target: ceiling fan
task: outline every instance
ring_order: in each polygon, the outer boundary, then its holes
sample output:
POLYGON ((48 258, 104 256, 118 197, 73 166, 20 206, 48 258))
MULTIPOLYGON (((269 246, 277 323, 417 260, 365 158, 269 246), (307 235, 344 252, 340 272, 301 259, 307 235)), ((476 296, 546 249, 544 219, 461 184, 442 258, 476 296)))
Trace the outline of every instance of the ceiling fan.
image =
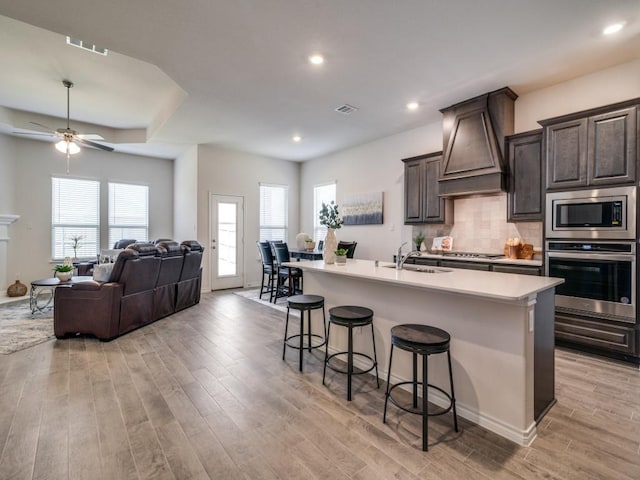
MULTIPOLYGON (((86 138, 91 135, 83 135, 70 128, 70 89, 74 86, 73 82, 66 79, 62 81, 64 87, 67 88, 67 123, 66 128, 59 128, 54 130, 47 126, 36 122, 28 122, 32 124, 50 131, 50 133, 46 133, 40 134, 58 137, 61 139, 55 145, 56 149, 67 156, 67 173, 69 173, 69 156, 80 152, 79 144, 110 152, 114 151, 113 147, 95 142, 86 138)), ((14 132, 21 134, 29 134, 33 135, 33 133, 19 132, 14 132)))

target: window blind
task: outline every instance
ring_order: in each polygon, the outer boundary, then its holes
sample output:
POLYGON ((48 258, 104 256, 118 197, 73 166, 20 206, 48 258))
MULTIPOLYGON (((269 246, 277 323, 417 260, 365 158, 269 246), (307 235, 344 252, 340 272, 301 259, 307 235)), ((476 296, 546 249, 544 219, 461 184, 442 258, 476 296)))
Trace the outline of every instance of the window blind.
POLYGON ((108 211, 109 233, 109 244, 114 245, 119 239, 134 239, 138 241, 148 241, 148 186, 116 183, 109 183, 108 188, 109 192, 108 211))
POLYGON ((273 241, 280 240, 286 242, 288 233, 288 186, 260 184, 260 241, 273 241))
POLYGON ((326 237, 327 229, 325 226, 320 225, 319 220, 319 214, 323 203, 328 205, 332 201, 336 202, 336 183, 332 183, 330 184, 320 185, 314 187, 314 210, 313 214, 314 224, 314 240, 318 242, 326 237))
POLYGON ((100 187, 97 181, 52 177, 52 259, 61 260, 67 257, 87 258, 96 256, 98 252, 99 236, 99 220, 100 187), (75 251, 73 247, 77 242, 77 247, 75 251), (75 237, 78 241, 74 242, 75 237))

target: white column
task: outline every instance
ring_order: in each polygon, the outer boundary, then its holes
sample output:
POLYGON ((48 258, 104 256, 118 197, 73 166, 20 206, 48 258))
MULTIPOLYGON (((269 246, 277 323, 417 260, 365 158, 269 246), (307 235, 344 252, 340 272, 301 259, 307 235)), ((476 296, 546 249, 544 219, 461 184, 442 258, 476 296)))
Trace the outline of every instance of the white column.
POLYGON ((8 285, 7 280, 8 252, 8 244, 9 240, 8 229, 9 225, 21 218, 17 215, 0 214, 0 294, 4 294, 8 285))

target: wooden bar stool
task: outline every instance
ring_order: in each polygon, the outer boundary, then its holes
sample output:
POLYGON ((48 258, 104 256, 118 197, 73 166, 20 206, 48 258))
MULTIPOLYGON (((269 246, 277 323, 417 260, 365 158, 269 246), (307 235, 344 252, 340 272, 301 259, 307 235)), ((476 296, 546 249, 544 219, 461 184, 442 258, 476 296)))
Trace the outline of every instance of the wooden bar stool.
POLYGON ((326 333, 326 321, 324 303, 324 297, 317 295, 301 294, 303 295, 295 295, 288 297, 283 352, 283 361, 285 357, 287 346, 299 350, 299 371, 303 371, 303 352, 305 348, 311 353, 311 349, 318 348, 325 345, 327 336, 326 333), (323 335, 313 334, 311 330, 311 310, 322 308, 323 320, 323 335), (288 336, 289 317, 290 309, 300 310, 300 333, 288 336), (308 327, 306 332, 307 338, 307 346, 304 345, 304 313, 307 312, 308 327), (314 345, 312 343, 312 338, 322 339, 321 343, 314 345), (290 342, 294 339, 300 340, 296 345, 290 342))
POLYGON ((367 373, 375 368, 376 372, 377 389, 379 386, 378 368, 373 323, 373 318, 374 312, 369 308, 357 306, 339 306, 329 309, 329 322, 327 330, 327 340, 325 344, 325 357, 323 375, 323 386, 325 383, 326 369, 328 367, 337 372, 347 374, 347 400, 351 402, 352 394, 352 375, 357 375, 367 373), (362 326, 371 325, 373 349, 373 357, 363 353, 353 351, 353 328, 362 326), (347 351, 328 354, 328 346, 331 324, 343 326, 348 328, 348 342, 347 351), (371 366, 366 370, 355 372, 353 366, 353 359, 354 355, 366 358, 371 362, 371 366), (347 370, 342 369, 330 363, 331 359, 339 355, 347 354, 347 370))
POLYGON ((417 324, 402 324, 391 328, 391 346, 383 419, 383 423, 386 423, 387 404, 389 400, 395 405, 402 410, 422 416, 422 451, 428 451, 428 416, 442 415, 453 409, 454 429, 458 433, 458 426, 449 346, 450 342, 450 335, 445 331, 436 327, 417 324), (444 353, 447 352, 450 386, 450 395, 441 388, 428 383, 428 356, 432 354, 444 353), (413 380, 398 383, 392 386, 390 383, 391 371, 394 347, 411 352, 413 357, 413 380), (429 413, 428 408, 428 388, 436 389, 449 399, 449 406, 437 412, 429 413), (409 384, 413 386, 412 406, 408 407, 395 400, 391 394, 396 387, 409 384), (418 354, 422 356, 422 381, 418 383, 417 378, 418 363, 417 359, 418 354), (422 405, 418 408, 418 385, 422 385, 422 405))

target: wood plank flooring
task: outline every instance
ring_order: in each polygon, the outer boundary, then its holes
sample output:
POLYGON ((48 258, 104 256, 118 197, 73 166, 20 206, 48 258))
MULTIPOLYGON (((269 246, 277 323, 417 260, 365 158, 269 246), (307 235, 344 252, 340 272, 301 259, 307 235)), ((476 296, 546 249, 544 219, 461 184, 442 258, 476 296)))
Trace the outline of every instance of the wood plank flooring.
POLYGON ((518 446, 462 419, 460 433, 453 432, 450 415, 430 420, 429 453, 422 452, 420 418, 390 409, 387 425, 381 422, 384 386, 377 390, 372 376, 354 378, 354 401, 347 403, 345 376, 331 372, 326 387, 322 386, 321 351, 305 356, 305 372, 297 372, 297 352, 288 350, 286 362, 282 360, 283 313, 228 292, 204 294, 199 305, 106 344, 89 337, 52 341, 0 358, 0 479, 349 479, 362 480, 391 479, 640 479, 640 373, 635 367, 563 350, 557 350, 557 404, 541 422, 537 439, 529 449, 518 446))

